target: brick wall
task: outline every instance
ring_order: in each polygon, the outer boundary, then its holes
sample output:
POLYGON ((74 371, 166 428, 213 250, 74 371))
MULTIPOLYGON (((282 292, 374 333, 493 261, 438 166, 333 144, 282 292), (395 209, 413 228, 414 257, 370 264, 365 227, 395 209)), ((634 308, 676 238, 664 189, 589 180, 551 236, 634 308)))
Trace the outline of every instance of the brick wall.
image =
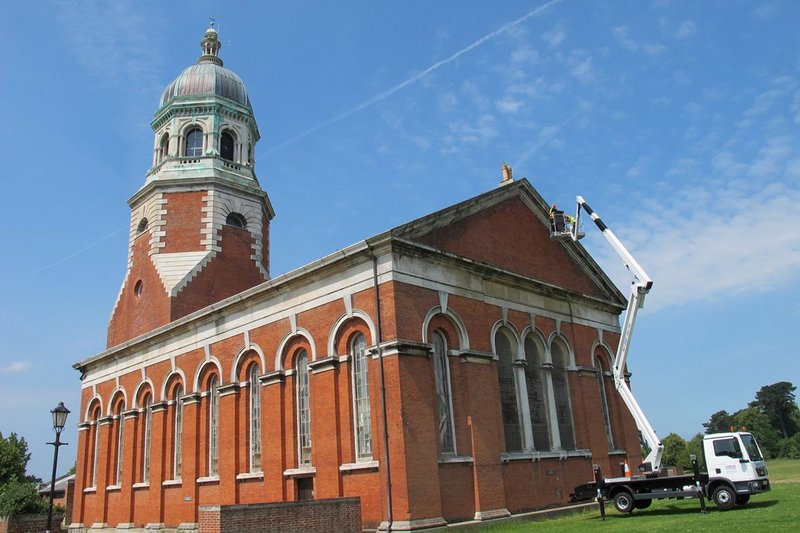
POLYGON ((346 533, 357 533, 361 531, 360 498, 334 498, 336 499, 315 500, 267 504, 216 506, 200 506, 199 511, 199 533, 242 533, 268 531, 276 533, 302 532, 307 533, 327 533, 331 532, 346 533))
MULTIPOLYGON (((47 530, 47 514, 32 514, 30 515, 23 515, 8 517, 4 519, 0 519, 0 533, 40 533, 47 530)), ((50 531, 60 531, 63 515, 54 512, 53 514, 50 531)))

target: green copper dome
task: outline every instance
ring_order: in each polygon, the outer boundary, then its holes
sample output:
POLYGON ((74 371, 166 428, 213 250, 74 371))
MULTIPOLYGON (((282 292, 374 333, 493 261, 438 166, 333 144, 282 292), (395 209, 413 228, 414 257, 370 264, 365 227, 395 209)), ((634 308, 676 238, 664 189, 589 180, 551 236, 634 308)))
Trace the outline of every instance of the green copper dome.
POLYGON ((174 80, 168 84, 161 97, 160 106, 163 106, 172 99, 178 97, 209 96, 217 96, 226 98, 249 108, 251 105, 243 82, 235 73, 223 67, 223 63, 219 55, 221 44, 217 37, 217 32, 212 27, 207 30, 201 44, 203 53, 196 64, 187 68, 174 80))

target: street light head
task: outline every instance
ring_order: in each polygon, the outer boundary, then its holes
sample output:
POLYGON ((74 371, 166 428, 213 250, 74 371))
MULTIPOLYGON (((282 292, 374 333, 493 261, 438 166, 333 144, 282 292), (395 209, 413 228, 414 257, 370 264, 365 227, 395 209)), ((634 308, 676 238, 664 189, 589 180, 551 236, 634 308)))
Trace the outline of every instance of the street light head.
POLYGON ((60 433, 63 429, 65 425, 67 417, 70 412, 64 405, 63 402, 59 402, 58 406, 51 411, 53 422, 53 428, 56 433, 60 433))

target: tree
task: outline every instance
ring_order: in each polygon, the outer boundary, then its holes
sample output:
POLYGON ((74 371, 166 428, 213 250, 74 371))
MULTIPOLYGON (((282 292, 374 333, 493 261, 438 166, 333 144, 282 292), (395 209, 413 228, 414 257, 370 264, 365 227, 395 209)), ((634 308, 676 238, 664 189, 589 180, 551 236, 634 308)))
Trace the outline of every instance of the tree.
POLYGON ((662 464, 670 466, 683 466, 690 465, 689 454, 686 441, 681 437, 675 433, 671 433, 662 440, 663 449, 662 460, 662 464))
POLYGON ((780 434, 773 428, 767 415, 760 409, 756 407, 749 407, 739 411, 734 416, 737 427, 741 427, 752 433, 756 438, 762 451, 768 459, 778 457, 780 449, 780 434))
POLYGON ((0 488, 12 481, 17 480, 21 481, 25 479, 26 466, 30 458, 27 443, 23 437, 18 437, 13 431, 8 438, 4 438, 0 432, 0 488))
MULTIPOLYGON (((701 467, 704 463, 703 442, 703 437, 704 437, 702 433, 698 433, 690 440, 686 442, 687 455, 695 455, 701 467)), ((689 469, 691 469, 691 460, 689 460, 689 464, 684 466, 689 469)))
POLYGON ((704 433, 709 434, 725 432, 730 431, 730 427, 736 425, 733 415, 729 414, 726 410, 721 410, 711 415, 710 420, 702 425, 706 428, 704 433))
POLYGON ((48 507, 48 503, 44 498, 40 496, 34 483, 27 481, 13 479, 0 488, 0 516, 11 516, 19 514, 37 514, 46 512, 48 507))
POLYGON ((798 410, 794 392, 796 388, 791 382, 783 381, 771 385, 763 386, 756 395, 756 400, 750 403, 749 407, 758 407, 767 415, 773 428, 781 433, 784 439, 790 437, 797 433, 799 429, 794 416, 798 410))

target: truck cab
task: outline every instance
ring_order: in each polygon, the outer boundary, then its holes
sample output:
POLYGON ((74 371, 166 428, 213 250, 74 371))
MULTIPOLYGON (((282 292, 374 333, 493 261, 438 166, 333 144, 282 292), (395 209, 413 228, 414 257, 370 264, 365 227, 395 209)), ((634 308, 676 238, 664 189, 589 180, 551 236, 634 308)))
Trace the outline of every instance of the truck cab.
POLYGON ((715 433, 704 436, 703 447, 707 473, 709 478, 706 487, 706 495, 714 500, 717 506, 723 510, 731 508, 735 505, 744 505, 749 501, 750 495, 770 490, 767 468, 760 449, 754 436, 746 432, 715 433))

